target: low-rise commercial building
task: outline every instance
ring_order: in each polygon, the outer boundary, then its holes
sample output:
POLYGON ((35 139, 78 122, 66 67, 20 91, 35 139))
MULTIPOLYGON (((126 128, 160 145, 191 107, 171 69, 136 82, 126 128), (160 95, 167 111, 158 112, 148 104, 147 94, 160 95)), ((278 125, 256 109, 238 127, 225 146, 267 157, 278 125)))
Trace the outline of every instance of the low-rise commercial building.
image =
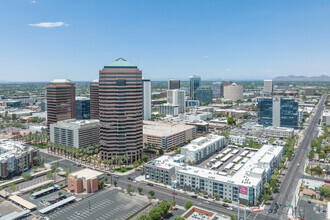
POLYGON ((197 121, 201 120, 206 121, 204 120, 212 119, 212 112, 200 112, 194 111, 196 112, 192 112, 181 114, 179 114, 178 117, 180 120, 189 121, 189 122, 199 120, 197 121))
POLYGON ((330 125, 330 111, 325 111, 322 116, 322 124, 325 125, 330 125))
POLYGON ((292 128, 276 127, 266 127, 265 130, 266 137, 273 137, 284 138, 293 137, 294 135, 294 129, 292 128))
POLYGON ((1 165, 0 173, 0 177, 3 178, 11 177, 22 173, 38 163, 39 157, 39 148, 6 139, 0 139, 0 167, 1 165))
POLYGON ((69 190, 74 192, 75 193, 92 193, 97 191, 98 189, 98 184, 100 179, 104 178, 104 173, 94 170, 86 168, 79 171, 75 172, 69 174, 68 179, 68 188, 69 190))
POLYGON ((231 143, 243 146, 246 145, 246 137, 242 136, 229 135, 228 139, 230 143, 231 143))
POLYGON ((194 161, 198 163, 199 162, 212 155, 225 147, 225 137, 223 136, 213 135, 209 135, 206 137, 200 137, 194 140, 189 144, 181 148, 181 154, 185 156, 185 160, 188 161, 194 161))
POLYGON ((100 129, 99 120, 83 120, 67 119, 69 120, 59 121, 56 123, 50 125, 50 141, 56 145, 62 145, 70 147, 78 148, 82 148, 99 143, 99 131, 100 129))
POLYGON ((154 144, 166 150, 173 149, 173 147, 182 145, 189 140, 196 138, 196 127, 191 125, 180 124, 161 122, 147 121, 143 121, 143 140, 144 146, 148 144, 154 144))

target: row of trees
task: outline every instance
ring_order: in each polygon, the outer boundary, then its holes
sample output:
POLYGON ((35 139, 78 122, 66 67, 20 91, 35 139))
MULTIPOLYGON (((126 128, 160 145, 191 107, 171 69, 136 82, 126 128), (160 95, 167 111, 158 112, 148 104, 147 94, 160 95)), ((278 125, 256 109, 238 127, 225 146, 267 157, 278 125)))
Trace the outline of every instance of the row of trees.
POLYGON ((280 177, 280 173, 278 169, 276 168, 271 176, 271 181, 269 184, 268 182, 264 184, 264 193, 262 197, 262 198, 265 203, 270 199, 273 192, 278 186, 278 182, 280 177))
MULTIPOLYGON (((166 216, 170 209, 175 207, 176 203, 174 199, 171 203, 166 200, 162 200, 164 201, 160 202, 158 207, 155 207, 150 210, 148 214, 144 214, 139 216, 137 219, 140 220, 158 220, 166 216)), ((183 218, 175 218, 175 220, 180 220, 183 218)))
POLYGON ((323 140, 327 140, 330 134, 329 133, 327 126, 323 126, 323 135, 320 136, 314 140, 311 141, 311 150, 307 156, 309 160, 313 160, 316 153, 317 155, 318 153, 319 158, 323 159, 327 159, 327 155, 330 151, 330 145, 326 145, 322 147, 322 144, 323 140))

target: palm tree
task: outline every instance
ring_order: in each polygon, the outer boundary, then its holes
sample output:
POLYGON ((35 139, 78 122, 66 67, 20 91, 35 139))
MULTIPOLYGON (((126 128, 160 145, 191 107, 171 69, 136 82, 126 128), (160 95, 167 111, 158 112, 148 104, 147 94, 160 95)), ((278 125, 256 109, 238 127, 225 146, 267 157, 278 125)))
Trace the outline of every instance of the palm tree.
POLYGON ((103 160, 104 170, 106 170, 106 166, 108 162, 109 161, 105 159, 103 160))
POLYGON ((123 162, 124 160, 126 162, 126 166, 128 166, 128 162, 130 158, 126 153, 123 157, 122 155, 123 162))
POLYGON ((112 165, 113 161, 114 160, 110 159, 108 161, 109 167, 112 165))

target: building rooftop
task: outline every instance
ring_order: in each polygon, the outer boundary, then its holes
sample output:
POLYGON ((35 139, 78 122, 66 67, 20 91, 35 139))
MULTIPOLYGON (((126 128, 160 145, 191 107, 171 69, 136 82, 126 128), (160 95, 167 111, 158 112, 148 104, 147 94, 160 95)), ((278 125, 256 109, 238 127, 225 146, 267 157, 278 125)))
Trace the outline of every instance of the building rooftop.
POLYGON ((65 127, 68 128, 77 129, 82 128, 95 126, 99 126, 99 120, 83 120, 69 119, 67 120, 59 121, 55 124, 51 124, 51 126, 65 127))
POLYGON ((68 79, 55 79, 51 81, 49 82, 51 83, 72 83, 72 81, 68 79))
POLYGON ((137 66, 130 63, 124 59, 123 58, 119 58, 114 61, 106 65, 105 66, 105 67, 116 68, 121 68, 119 67, 126 68, 137 68, 137 66))
POLYGON ((36 149, 35 147, 18 142, 8 139, 0 139, 0 163, 2 160, 6 160, 6 159, 14 156, 19 157, 20 157, 21 153, 35 149, 36 149))
POLYGON ((87 100, 91 100, 89 98, 85 97, 79 97, 81 96, 77 97, 76 96, 75 100, 82 100, 80 101, 87 100))
POLYGON ((87 179, 92 179, 100 176, 104 174, 103 173, 98 171, 87 168, 81 170, 76 172, 70 173, 70 177, 76 177, 78 179, 82 178, 87 179))
POLYGON ((180 172, 186 173, 190 175, 194 175, 209 179, 216 180, 249 187, 256 186, 260 183, 261 180, 262 179, 252 174, 262 174, 268 167, 269 169, 269 164, 265 164, 264 162, 269 161, 269 158, 277 156, 283 150, 282 146, 265 145, 257 151, 251 158, 245 158, 246 162, 237 172, 232 175, 227 175, 227 173, 207 169, 193 166, 188 166, 180 168, 180 172))
POLYGON ((195 128, 195 126, 180 124, 170 123, 164 122, 144 121, 143 122, 143 134, 149 135, 162 137, 165 136, 170 136, 178 133, 183 132, 187 130, 195 128))
POLYGON ((193 206, 187 210, 182 216, 183 217, 187 220, 229 220, 232 219, 228 216, 224 215, 220 215, 215 212, 202 208, 195 206, 193 206))
POLYGON ((271 130, 286 131, 294 131, 294 128, 279 127, 266 127, 265 130, 271 130))
POLYGON ((92 82, 97 83, 99 82, 99 79, 94 79, 96 80, 92 80, 92 82))
POLYGON ((169 169, 173 167, 177 167, 185 165, 182 162, 185 156, 183 155, 174 155, 176 156, 163 155, 147 163, 146 166, 151 167, 156 167, 162 169, 169 169))
POLYGON ((204 148, 210 144, 210 143, 226 138, 223 136, 213 135, 209 135, 206 137, 200 137, 191 141, 191 143, 181 148, 181 149, 188 148, 189 151, 197 151, 204 148))

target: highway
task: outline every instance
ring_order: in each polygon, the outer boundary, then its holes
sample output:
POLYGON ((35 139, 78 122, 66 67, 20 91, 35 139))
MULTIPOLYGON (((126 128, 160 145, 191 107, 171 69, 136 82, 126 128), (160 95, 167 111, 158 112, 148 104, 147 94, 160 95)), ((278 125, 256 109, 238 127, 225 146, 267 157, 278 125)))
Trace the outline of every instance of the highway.
MULTIPOLYGON (((305 163, 310 147, 311 140, 315 139, 318 133, 317 128, 318 119, 320 118, 323 111, 323 104, 327 95, 323 95, 314 111, 316 111, 312 117, 308 126, 305 130, 299 147, 295 151, 295 155, 281 180, 280 184, 279 193, 275 196, 271 207, 274 209, 275 203, 289 205, 289 204, 294 206, 296 204, 290 204, 293 199, 295 195, 295 191, 298 183, 298 180, 304 177, 304 168, 303 164, 305 163)), ((268 209, 266 209, 261 213, 252 213, 249 219, 275 219, 279 218, 280 219, 287 216, 288 211, 288 207, 280 206, 276 214, 272 213, 268 213, 268 209)))

